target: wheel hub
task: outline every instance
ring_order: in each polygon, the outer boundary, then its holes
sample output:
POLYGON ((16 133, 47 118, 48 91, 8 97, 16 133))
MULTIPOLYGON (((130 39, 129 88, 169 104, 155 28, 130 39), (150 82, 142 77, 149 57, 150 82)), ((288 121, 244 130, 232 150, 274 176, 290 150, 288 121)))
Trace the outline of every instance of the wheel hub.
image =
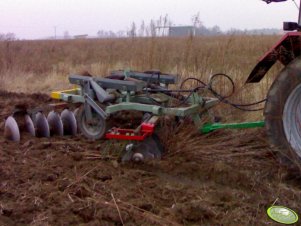
POLYGON ((293 90, 287 99, 284 107, 283 116, 283 126, 286 138, 292 149, 297 153, 300 158, 301 156, 301 84, 300 84, 293 90))

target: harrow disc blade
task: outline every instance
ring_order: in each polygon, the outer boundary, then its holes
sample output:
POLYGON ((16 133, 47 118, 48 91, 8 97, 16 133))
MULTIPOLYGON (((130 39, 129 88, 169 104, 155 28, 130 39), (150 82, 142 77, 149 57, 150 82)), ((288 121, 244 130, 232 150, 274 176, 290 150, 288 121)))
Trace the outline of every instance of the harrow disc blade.
POLYGON ((64 136, 63 135, 64 133, 63 124, 59 114, 56 112, 52 111, 48 114, 47 119, 49 126, 51 136, 52 135, 64 136))
MULTIPOLYGON (((79 108, 77 108, 73 111, 75 118, 75 119, 77 119, 79 111, 79 108)), ((80 130, 78 125, 78 121, 76 120, 77 126, 77 133, 80 133, 80 130)))
POLYGON ((36 136, 39 137, 50 137, 50 131, 48 123, 46 118, 45 115, 40 112, 39 111, 36 115, 36 136))
POLYGON ((33 136, 35 136, 35 131, 34 124, 31 118, 27 113, 24 117, 25 122, 25 126, 26 132, 27 132, 33 136))
POLYGON ((161 159, 162 154, 163 150, 163 147, 158 138, 155 134, 150 137, 147 138, 143 141, 135 145, 132 144, 127 146, 126 151, 122 158, 122 162, 132 161, 137 162, 141 162, 156 159, 161 159))
POLYGON ((4 135, 6 139, 17 142, 20 141, 20 133, 18 125, 15 119, 11 116, 10 116, 6 119, 5 124, 5 126, 4 135))
POLYGON ((75 118, 76 118, 78 114, 79 110, 79 108, 77 108, 73 111, 75 118))
POLYGON ((152 155, 153 155, 155 159, 161 159, 162 155, 163 151, 164 153, 164 148, 158 136, 156 135, 158 134, 153 134, 147 142, 148 142, 148 148, 149 146, 148 152, 152 155))
POLYGON ((64 133, 64 135, 76 135, 77 131, 77 123, 73 112, 67 109, 65 109, 61 114, 61 119, 63 123, 64 133))

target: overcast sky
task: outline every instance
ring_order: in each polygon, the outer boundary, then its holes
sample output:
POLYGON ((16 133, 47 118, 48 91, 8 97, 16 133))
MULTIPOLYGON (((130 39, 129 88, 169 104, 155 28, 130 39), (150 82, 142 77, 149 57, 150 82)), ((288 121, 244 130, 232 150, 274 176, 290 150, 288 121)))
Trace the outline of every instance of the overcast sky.
POLYGON ((57 26, 57 34, 62 36, 65 31, 69 31, 70 35, 84 34, 95 35, 98 30, 111 30, 115 31, 128 29, 133 21, 139 25, 143 19, 146 23, 153 19, 157 19, 162 15, 168 14, 169 17, 175 25, 190 25, 192 20, 191 17, 199 12, 201 20, 205 26, 210 27, 217 25, 223 30, 234 28, 244 29, 263 28, 282 28, 282 21, 297 21, 298 11, 292 0, 286 1, 288 2, 267 4, 260 0, 0 0, 0 33, 14 32, 18 38, 40 38, 54 35, 54 26, 57 26))

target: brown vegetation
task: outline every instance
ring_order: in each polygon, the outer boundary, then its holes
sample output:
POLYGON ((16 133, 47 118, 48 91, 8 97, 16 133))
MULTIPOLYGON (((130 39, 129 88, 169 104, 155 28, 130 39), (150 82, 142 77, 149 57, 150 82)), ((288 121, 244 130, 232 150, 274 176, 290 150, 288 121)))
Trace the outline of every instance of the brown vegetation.
POLYGON ((66 76, 79 71, 86 70, 95 75, 106 75, 110 70, 115 69, 131 68, 137 70, 160 69, 161 71, 177 73, 183 76, 195 75, 206 80, 210 74, 220 72, 228 73, 233 76, 236 81, 244 81, 259 57, 280 37, 277 36, 223 36, 219 37, 198 37, 176 38, 151 38, 109 39, 54 41, 8 41, 0 42, 0 71, 3 89, 15 91, 21 89, 28 92, 43 91, 47 92, 52 89, 57 89, 57 84, 63 83, 67 85, 66 76), (39 83, 43 80, 43 84, 39 83))
MULTIPOLYGON (((8 41, 0 42, 0 88, 4 90, 29 93, 40 92, 48 93, 52 91, 71 87, 67 80, 69 74, 87 71, 96 76, 103 76, 108 74, 111 70, 120 69, 146 70, 153 69, 158 69, 162 71, 179 74, 183 78, 190 76, 195 76, 207 82, 211 74, 223 72, 228 74, 233 78, 236 85, 236 93, 232 99, 240 103, 247 103, 264 98, 274 76, 281 67, 277 68, 259 84, 244 85, 245 80, 257 61, 280 37, 276 36, 221 36, 219 37, 201 37, 169 38, 165 37, 105 39, 84 40, 36 41, 8 41)), ((228 82, 218 81, 218 88, 222 91, 227 90, 228 82)), ((261 118, 259 114, 245 114, 249 118, 261 118)), ((226 110, 226 115, 234 115, 232 108, 226 110)))

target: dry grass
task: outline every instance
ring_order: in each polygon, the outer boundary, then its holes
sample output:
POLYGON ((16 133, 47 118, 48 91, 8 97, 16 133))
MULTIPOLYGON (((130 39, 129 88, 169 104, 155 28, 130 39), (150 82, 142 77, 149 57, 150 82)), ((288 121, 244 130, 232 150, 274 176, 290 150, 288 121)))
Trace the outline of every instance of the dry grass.
MULTIPOLYGON (((211 74, 223 72, 231 75, 237 85, 236 94, 233 100, 242 103, 258 100, 264 98, 274 76, 268 76, 259 84, 244 85, 245 80, 257 61, 280 37, 276 36, 221 36, 219 37, 156 38, 101 39, 89 40, 47 41, 28 41, 0 42, 0 89, 5 90, 30 93, 37 92, 44 92, 48 93, 53 90, 57 90, 71 87, 68 83, 68 75, 86 70, 95 75, 102 76, 107 75, 111 70, 128 68, 138 70, 159 69, 164 72, 176 73, 185 78, 189 76, 195 76, 207 82, 211 74)), ((229 83, 220 81, 217 88, 225 91, 229 83)), ((247 118, 258 118, 258 114, 245 114, 247 118)), ((223 109, 228 116, 233 114, 232 109, 223 109)), ((274 69, 270 74, 276 74, 274 69)), ((280 71, 277 66, 276 71, 280 71)))

